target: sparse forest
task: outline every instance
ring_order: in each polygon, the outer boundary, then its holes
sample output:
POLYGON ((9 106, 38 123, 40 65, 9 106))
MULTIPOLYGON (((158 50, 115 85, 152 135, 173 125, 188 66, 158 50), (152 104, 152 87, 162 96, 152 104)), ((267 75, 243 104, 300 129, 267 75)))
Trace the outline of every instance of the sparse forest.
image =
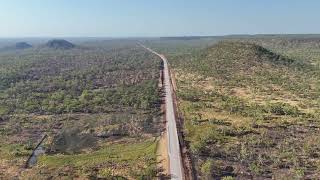
MULTIPOLYGON (((25 49, 5 49, 0 52, 0 138, 0 178, 24 177, 83 178, 87 179, 104 178, 150 179, 158 175, 162 171, 158 167, 156 154, 160 134, 164 129, 160 109, 162 93, 158 86, 160 77, 161 62, 158 57, 138 46, 134 41, 116 40, 90 41, 64 48, 55 43, 52 47, 48 45, 34 45, 25 49), (36 164, 30 165, 28 169, 23 168, 37 144, 44 135, 48 135, 41 146, 46 152, 38 156, 36 164)), ((178 111, 182 114, 184 139, 193 160, 194 172, 199 179, 265 179, 302 178, 317 179, 320 172, 319 143, 320 93, 320 43, 317 37, 265 36, 248 36, 238 37, 207 37, 150 39, 142 41, 146 45, 167 56, 177 89, 178 111)))
POLYGON ((287 179, 319 179, 320 167, 319 148, 320 138, 319 134, 320 102, 320 70, 319 66, 320 60, 319 39, 314 37, 261 36, 234 37, 214 38, 211 46, 207 39, 202 41, 167 40, 150 43, 154 48, 166 54, 173 69, 173 75, 176 79, 179 110, 184 116, 184 131, 185 139, 194 160, 195 172, 199 179, 287 179), (172 51, 168 50, 165 45, 176 46, 172 51))
POLYGON ((223 0, 183 1, 175 0, 141 1, 127 0, 3 0, 0 7, 0 180, 172 180, 320 180, 320 23, 320 0, 301 1, 297 0, 245 0, 241 1, 223 0))
POLYGON ((150 178, 157 174, 155 154, 157 143, 161 128, 160 107, 160 91, 158 87, 159 79, 160 59, 138 46, 134 42, 114 41, 104 41, 100 42, 89 42, 65 49, 57 44, 52 48, 48 46, 39 46, 19 51, 3 51, 0 55, 0 154, 0 178, 25 177, 50 177, 61 178, 65 177, 92 178, 98 178, 123 177, 136 179, 140 177, 150 178), (46 153, 40 156, 36 165, 26 170, 21 170, 35 146, 46 133, 48 137, 43 145, 46 153))

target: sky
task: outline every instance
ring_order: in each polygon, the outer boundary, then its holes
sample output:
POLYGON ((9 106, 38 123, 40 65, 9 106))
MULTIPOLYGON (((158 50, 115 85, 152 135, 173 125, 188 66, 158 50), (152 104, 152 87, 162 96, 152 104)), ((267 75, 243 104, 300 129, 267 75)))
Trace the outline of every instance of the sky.
POLYGON ((320 34, 320 0, 2 0, 0 4, 0 37, 148 37, 171 36, 197 36, 218 35, 241 34, 320 34))

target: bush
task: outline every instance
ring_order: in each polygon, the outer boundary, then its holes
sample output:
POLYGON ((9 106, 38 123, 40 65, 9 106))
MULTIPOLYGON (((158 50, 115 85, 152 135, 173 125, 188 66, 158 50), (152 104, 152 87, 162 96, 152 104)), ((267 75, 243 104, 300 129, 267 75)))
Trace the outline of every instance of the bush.
POLYGON ((207 160, 206 161, 206 162, 201 165, 201 169, 200 169, 202 174, 207 178, 211 178, 212 174, 211 172, 213 165, 213 160, 209 159, 207 160))
POLYGON ((300 113, 298 108, 294 106, 292 106, 286 103, 274 103, 269 105, 270 112, 277 115, 285 115, 298 116, 300 113))
POLYGON ((201 152, 205 152, 206 150, 206 146, 209 144, 220 144, 225 142, 226 141, 226 137, 221 133, 219 132, 215 129, 210 129, 199 135, 196 139, 191 145, 191 151, 196 154, 201 154, 201 152))
POLYGON ((221 179, 223 180, 234 180, 235 178, 231 176, 226 176, 221 179))

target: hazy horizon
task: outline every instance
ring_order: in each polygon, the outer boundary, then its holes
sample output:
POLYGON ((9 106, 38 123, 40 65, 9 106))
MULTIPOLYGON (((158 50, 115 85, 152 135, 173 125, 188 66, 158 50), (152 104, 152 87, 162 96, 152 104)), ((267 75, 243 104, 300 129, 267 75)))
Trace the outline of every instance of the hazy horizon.
POLYGON ((0 38, 49 37, 107 37, 111 38, 134 37, 159 37, 182 36, 214 36, 248 34, 320 34, 320 25, 316 23, 319 18, 318 7, 320 7, 320 2, 313 0, 306 2, 294 0, 284 0, 280 1, 272 0, 264 2, 249 0, 244 0, 240 2, 234 2, 230 0, 221 2, 217 1, 204 0, 195 2, 187 2, 180 0, 171 1, 167 0, 159 2, 152 2, 145 0, 134 1, 125 0, 120 2, 112 0, 108 1, 97 0, 93 1, 81 0, 72 0, 68 1, 58 0, 54 1, 46 0, 36 0, 24 1, 13 0, 2 2, 0 9, 1 14, 0 19, 3 26, 0 30, 0 38))
POLYGON ((109 40, 116 39, 135 39, 144 38, 148 39, 172 37, 219 37, 238 36, 286 36, 301 36, 299 35, 306 36, 320 36, 320 33, 304 33, 296 34, 282 33, 280 34, 235 34, 215 35, 184 35, 164 36, 115 36, 111 37, 105 36, 24 36, 18 37, 20 36, 5 37, 1 37, 0 35, 0 39, 62 39, 66 38, 75 39, 111 39, 109 40))

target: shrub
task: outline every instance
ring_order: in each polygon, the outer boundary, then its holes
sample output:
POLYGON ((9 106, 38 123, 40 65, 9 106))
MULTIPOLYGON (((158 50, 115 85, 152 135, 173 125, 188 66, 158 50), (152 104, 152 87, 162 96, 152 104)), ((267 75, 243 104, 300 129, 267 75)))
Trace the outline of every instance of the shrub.
POLYGON ((277 115, 285 115, 298 116, 300 113, 298 108, 294 106, 292 106, 286 103, 274 103, 269 105, 270 112, 277 115))
POLYGON ((226 176, 221 179, 223 180, 234 180, 235 178, 231 176, 226 176))
POLYGON ((206 161, 206 162, 201 165, 201 169, 200 169, 202 174, 207 178, 211 178, 212 174, 211 172, 213 165, 213 160, 209 159, 207 160, 206 161))

